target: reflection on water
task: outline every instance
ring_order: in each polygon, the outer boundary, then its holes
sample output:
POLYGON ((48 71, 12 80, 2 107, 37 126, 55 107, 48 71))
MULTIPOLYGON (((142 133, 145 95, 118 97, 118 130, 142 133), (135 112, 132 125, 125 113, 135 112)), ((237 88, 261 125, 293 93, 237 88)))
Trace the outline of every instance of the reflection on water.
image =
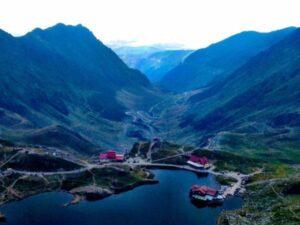
POLYGON ((0 209, 7 216, 7 225, 210 225, 215 224, 218 215, 222 209, 234 209, 240 207, 243 201, 239 198, 235 197, 226 200, 222 206, 216 207, 197 207, 191 203, 188 195, 189 189, 192 184, 203 184, 218 188, 219 186, 213 176, 199 177, 192 173, 184 171, 160 170, 155 170, 156 177, 160 182, 159 184, 143 186, 137 188, 131 191, 110 197, 100 201, 90 202, 84 201, 75 206, 63 207, 63 204, 71 200, 72 196, 66 193, 56 192, 46 193, 34 196, 18 202, 13 202, 3 206, 0 209))

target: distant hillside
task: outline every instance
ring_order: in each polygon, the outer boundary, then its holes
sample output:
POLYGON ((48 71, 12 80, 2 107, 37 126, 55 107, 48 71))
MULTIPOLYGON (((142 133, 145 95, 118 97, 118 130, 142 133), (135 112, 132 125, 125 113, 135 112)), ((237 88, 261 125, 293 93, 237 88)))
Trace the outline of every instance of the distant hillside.
POLYGON ((260 52, 265 50, 291 33, 296 28, 288 28, 268 33, 261 33, 252 31, 244 32, 237 34, 217 43, 210 45, 209 47, 197 50, 184 60, 185 61, 166 74, 162 79, 161 84, 171 91, 178 92, 182 92, 204 87, 211 84, 212 82, 224 79, 239 67, 248 61, 252 57, 260 52))
POLYGON ((147 78, 139 71, 131 69, 111 50, 104 45, 86 28, 81 25, 75 26, 67 26, 62 23, 44 30, 37 29, 21 37, 16 38, 0 29, 0 72, 1 76, 0 85, 0 135, 7 138, 21 135, 32 129, 38 129, 56 124, 73 130, 99 145, 108 146, 117 146, 120 141, 119 137, 123 138, 124 126, 121 122, 127 118, 126 111, 137 109, 147 109, 151 104, 159 99, 147 78))
POLYGON ((130 68, 136 68, 136 66, 139 62, 141 59, 145 58, 154 53, 161 51, 165 50, 164 49, 159 47, 153 46, 117 46, 111 45, 113 46, 110 46, 113 50, 130 68))
MULTIPOLYGON (((215 83, 212 87, 191 96, 188 101, 176 106, 177 113, 167 113, 164 118, 165 121, 176 126, 171 129, 168 125, 169 135, 180 142, 187 142, 206 145, 210 148, 241 152, 271 159, 278 159, 289 162, 300 162, 300 100, 300 29, 297 29, 285 38, 267 50, 260 53, 254 57, 226 78, 224 81, 215 83), (177 128, 175 121, 180 121, 177 128)), ((169 109, 169 112, 176 111, 169 109)))
POLYGON ((155 82, 159 81, 165 74, 175 67, 185 59, 193 50, 171 50, 166 46, 162 46, 164 45, 159 46, 153 45, 155 46, 141 46, 135 47, 127 46, 119 47, 121 46, 116 47, 112 46, 112 48, 127 65, 132 68, 137 69, 144 73, 150 81, 155 82))
POLYGON ((192 53, 192 50, 168 50, 164 51, 156 52, 144 58, 137 62, 136 66, 134 67, 142 72, 148 77, 150 81, 154 82, 158 82, 165 74, 178 65, 190 54, 192 53))

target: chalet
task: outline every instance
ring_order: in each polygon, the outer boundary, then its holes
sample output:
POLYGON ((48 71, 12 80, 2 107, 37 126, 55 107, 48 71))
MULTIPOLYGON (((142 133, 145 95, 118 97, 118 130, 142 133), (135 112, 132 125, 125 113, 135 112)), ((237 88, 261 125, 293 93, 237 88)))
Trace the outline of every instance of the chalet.
POLYGON ((200 195, 203 196, 208 195, 213 197, 217 195, 218 193, 218 191, 212 188, 206 186, 202 186, 194 185, 191 188, 190 192, 191 194, 195 194, 195 193, 200 195))
POLYGON ((204 156, 205 157, 194 156, 196 155, 191 155, 188 161, 186 162, 190 165, 197 168, 204 168, 206 169, 210 167, 208 158, 204 156))
POLYGON ((123 162, 125 158, 124 155, 125 154, 117 154, 115 151, 111 150, 110 150, 105 153, 101 153, 99 156, 99 160, 102 161, 110 161, 123 162))
POLYGON ((190 196, 194 202, 195 201, 196 201, 200 203, 210 204, 217 203, 221 203, 224 201, 224 197, 218 193, 218 191, 212 188, 205 186, 203 186, 193 185, 190 190, 190 196))

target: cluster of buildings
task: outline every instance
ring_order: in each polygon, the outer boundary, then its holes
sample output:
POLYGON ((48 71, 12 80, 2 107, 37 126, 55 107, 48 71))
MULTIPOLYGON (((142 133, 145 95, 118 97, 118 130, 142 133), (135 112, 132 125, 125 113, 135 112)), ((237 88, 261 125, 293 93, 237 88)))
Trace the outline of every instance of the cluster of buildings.
POLYGON ((188 161, 187 160, 187 164, 188 164, 193 167, 203 169, 208 169, 210 166, 208 158, 204 156, 203 157, 199 156, 191 155, 188 161))
POLYGON ((122 162, 126 159, 125 158, 124 154, 119 154, 115 152, 117 151, 110 150, 105 153, 101 153, 99 156, 100 163, 101 162, 111 161, 118 162, 122 162))

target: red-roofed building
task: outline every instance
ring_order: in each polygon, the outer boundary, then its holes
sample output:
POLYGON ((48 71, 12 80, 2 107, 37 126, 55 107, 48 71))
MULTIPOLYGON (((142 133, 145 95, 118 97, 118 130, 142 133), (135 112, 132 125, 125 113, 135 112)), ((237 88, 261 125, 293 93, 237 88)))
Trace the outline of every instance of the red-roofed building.
POLYGON ((114 151, 113 150, 109 150, 109 151, 105 153, 101 153, 99 156, 99 160, 102 161, 107 161, 105 160, 112 161, 117 161, 119 162, 124 161, 125 158, 123 154, 118 154, 114 151))
POLYGON ((116 154, 115 160, 120 162, 124 161, 124 155, 122 154, 116 154))
POLYGON ((193 194, 197 194, 203 196, 208 195, 212 196, 216 196, 218 193, 218 191, 212 188, 206 186, 202 186, 194 185, 191 188, 190 193, 193 194))
POLYGON ((192 166, 194 167, 201 168, 208 168, 210 167, 208 158, 204 156, 204 157, 197 156, 193 155, 191 155, 187 163, 192 166))
POLYGON ((112 150, 110 150, 105 154, 107 154, 107 158, 110 159, 115 159, 116 157, 116 152, 112 150))
POLYGON ((107 159, 107 154, 106 153, 102 153, 99 155, 99 159, 102 160, 103 160, 107 159))
POLYGON ((190 161, 201 164, 202 165, 204 165, 208 163, 209 162, 207 157, 203 156, 205 157, 194 156, 196 155, 191 155, 190 159, 188 160, 190 161))

